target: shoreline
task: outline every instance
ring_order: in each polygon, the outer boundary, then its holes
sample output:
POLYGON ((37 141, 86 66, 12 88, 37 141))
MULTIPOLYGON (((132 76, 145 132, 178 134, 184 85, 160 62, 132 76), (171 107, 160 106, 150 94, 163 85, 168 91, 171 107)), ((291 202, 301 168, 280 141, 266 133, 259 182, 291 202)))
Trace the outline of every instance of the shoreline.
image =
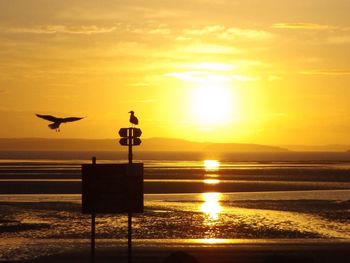
MULTIPOLYGON (((346 190, 350 189, 350 182, 312 182, 298 181, 299 182, 290 181, 234 181, 227 183, 208 184, 201 180, 193 182, 184 182, 180 180, 175 180, 170 182, 158 180, 160 181, 146 181, 144 185, 144 194, 161 194, 172 193, 176 194, 187 193, 218 192, 224 193, 227 192, 260 192, 283 191, 329 190, 346 190)), ((63 180, 25 180, 17 179, 15 180, 0 180, 0 194, 77 194, 81 193, 81 180, 70 181, 62 179, 63 180)))
MULTIPOLYGON (((321 200, 344 201, 348 201, 350 197, 350 189, 338 189, 334 190, 300 190, 281 191, 237 192, 229 192, 221 193, 221 201, 233 199, 237 201, 252 201, 259 200, 257 201, 272 200, 286 201, 297 200, 321 200)), ((29 202, 64 202, 81 203, 81 194, 53 194, 0 194, 0 202, 9 202, 13 203, 22 202, 24 203, 29 202)), ((203 201, 203 199, 199 193, 156 193, 152 194, 146 193, 144 195, 145 201, 178 201, 191 199, 191 200, 199 202, 203 201)))

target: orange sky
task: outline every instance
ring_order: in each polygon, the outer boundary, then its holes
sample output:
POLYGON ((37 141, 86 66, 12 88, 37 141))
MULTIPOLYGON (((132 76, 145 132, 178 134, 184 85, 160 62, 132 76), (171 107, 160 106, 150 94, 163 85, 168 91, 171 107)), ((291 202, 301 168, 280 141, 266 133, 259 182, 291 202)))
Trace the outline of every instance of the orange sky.
POLYGON ((350 120, 350 19, 348 15, 350 0, 307 0, 303 1, 257 0, 205 0, 151 1, 74 0, 70 1, 52 0, 12 0, 0 2, 0 118, 2 125, 0 137, 107 138, 115 138, 118 128, 128 126, 128 111, 134 110, 139 119, 144 137, 173 137, 202 141, 241 142, 269 144, 350 144, 350 120), (35 117, 35 113, 63 116, 88 116, 84 120, 63 126, 60 134, 48 129, 46 122, 35 117))

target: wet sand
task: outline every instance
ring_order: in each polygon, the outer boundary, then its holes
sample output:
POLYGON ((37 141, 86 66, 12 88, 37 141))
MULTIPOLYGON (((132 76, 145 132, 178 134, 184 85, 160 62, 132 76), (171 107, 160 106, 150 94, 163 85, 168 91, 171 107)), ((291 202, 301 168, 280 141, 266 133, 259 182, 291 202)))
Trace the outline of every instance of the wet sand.
MULTIPOLYGON (((169 195, 151 195, 146 202, 145 214, 136 215, 133 219, 133 233, 135 252, 135 262, 162 262, 165 257, 175 251, 186 251, 194 255, 201 262, 344 262, 350 251, 349 224, 349 201, 329 200, 263 200, 257 195, 258 200, 244 200, 231 202, 231 196, 223 196, 222 211, 216 214, 202 212, 203 201, 189 201, 187 196, 169 195), (298 261, 265 261, 274 255, 280 255, 298 261)), ((29 262, 89 262, 90 215, 81 215, 79 201, 70 196, 65 202, 48 202, 53 196, 40 197, 25 197, 26 201, 16 200, 15 194, 9 202, 0 202, 1 228, 0 261, 29 262)), ((99 215, 96 220, 96 232, 97 236, 96 247, 97 262, 126 262, 126 233, 127 219, 125 215, 113 216, 99 215)))
MULTIPOLYGON (((269 164, 269 168, 228 168, 224 166, 220 171, 205 171, 196 167, 154 168, 150 167, 145 175, 145 213, 134 217, 135 258, 133 262, 162 262, 166 256, 175 251, 185 251, 195 256, 200 263, 213 262, 346 262, 350 252, 350 202, 349 167, 338 166, 329 168, 289 166, 282 167, 269 164), (205 192, 218 192, 213 194, 205 201, 205 192), (205 179, 216 180, 220 183, 206 183, 205 179)), ((89 244, 90 226, 89 215, 81 215, 80 192, 81 194, 80 165, 62 164, 48 168, 46 163, 40 166, 4 164, 0 174, 0 261, 27 262, 89 262, 89 244)), ((122 239, 126 237, 126 218, 115 216, 99 216, 97 223, 98 238, 96 254, 98 262, 126 262, 126 252, 125 243, 122 239)))
MULTIPOLYGON (((297 240, 295 241, 276 240, 272 242, 245 243, 239 243, 231 245, 191 246, 192 245, 182 246, 184 245, 158 246, 155 244, 142 247, 135 246, 133 252, 133 263, 157 263, 166 262, 166 257, 175 252, 179 251, 183 251, 195 257, 199 263, 277 263, 291 263, 295 262, 308 263, 323 263, 346 262, 350 256, 350 242, 326 242, 320 243, 319 241, 299 244, 297 240)), ((86 243, 85 247, 81 247, 68 250, 62 253, 58 252, 50 256, 43 257, 23 262, 32 263, 44 263, 48 262, 52 263, 65 262, 90 262, 90 250, 86 243)), ((126 248, 118 247, 114 247, 109 244, 98 244, 96 251, 96 262, 127 262, 126 248)))
MULTIPOLYGON (((350 189, 349 175, 350 167, 347 163, 335 163, 331 164, 325 163, 314 164, 308 163, 223 163, 222 167, 214 169, 205 169, 201 162, 153 162, 146 164, 144 175, 144 193, 148 194, 163 193, 191 193, 214 192, 243 192, 321 190, 333 190, 350 189)), ((0 161, 0 194, 81 194, 81 164, 77 161, 38 161, 16 161, 0 161)))
MULTIPOLYGON (((248 192, 271 191, 289 191, 312 190, 331 190, 350 189, 350 182, 313 182, 267 181, 249 181, 243 180, 226 182, 224 181, 217 184, 209 184, 202 180, 145 180, 144 191, 146 194, 159 193, 191 193, 214 192, 248 192)), ((40 179, 36 180, 21 179, 17 180, 5 179, 7 180, 0 180, 0 194, 77 194, 81 193, 81 182, 79 179, 75 180, 59 179, 61 180, 44 180, 40 179)))

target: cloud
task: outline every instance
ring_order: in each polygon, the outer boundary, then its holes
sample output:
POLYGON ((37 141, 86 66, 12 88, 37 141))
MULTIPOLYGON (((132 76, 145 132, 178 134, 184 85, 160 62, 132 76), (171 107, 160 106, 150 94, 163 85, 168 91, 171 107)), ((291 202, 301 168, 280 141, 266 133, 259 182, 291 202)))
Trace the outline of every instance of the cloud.
POLYGON ((182 32, 186 35, 207 35, 213 33, 221 32, 225 30, 225 27, 220 25, 209 25, 211 26, 206 26, 201 28, 193 29, 186 29, 182 32))
POLYGON ((220 71, 230 71, 237 68, 237 66, 235 65, 230 64, 226 63, 210 62, 207 62, 203 63, 192 63, 183 65, 184 68, 197 69, 201 70, 220 71))
POLYGON ((236 40, 245 40, 264 41, 273 39, 276 36, 272 33, 267 31, 261 30, 241 28, 231 27, 227 27, 220 25, 211 25, 200 28, 185 29, 182 35, 178 37, 178 40, 187 40, 191 39, 195 37, 204 36, 217 37, 218 39, 231 40, 235 39, 236 40))
POLYGON ((262 79, 259 77, 250 76, 239 74, 234 74, 236 75, 232 75, 231 78, 233 80, 244 82, 253 81, 258 81, 262 79))
POLYGON ((143 26, 137 25, 137 26, 129 24, 124 24, 126 25, 122 25, 119 27, 121 31, 122 30, 126 28, 126 31, 135 34, 154 35, 170 35, 172 31, 171 28, 168 27, 164 24, 158 25, 156 26, 152 24, 141 25, 143 26))
POLYGON ((156 28, 155 29, 151 29, 147 32, 150 34, 153 35, 169 35, 171 32, 172 31, 168 28, 156 28))
POLYGON ((209 72, 201 71, 187 71, 185 72, 173 72, 164 74, 164 76, 168 77, 172 77, 183 81, 190 82, 196 82, 215 81, 229 81, 230 77, 226 75, 212 74, 207 73, 209 72))
POLYGON ((193 44, 186 46, 178 48, 178 52, 182 52, 194 54, 234 54, 241 53, 241 50, 235 47, 216 44, 215 44, 195 43, 197 44, 193 44))
POLYGON ((90 35, 91 34, 108 33, 112 32, 116 30, 116 26, 104 27, 93 25, 67 26, 69 25, 39 25, 41 26, 25 27, 14 27, 7 29, 1 31, 3 31, 11 33, 21 33, 44 34, 54 34, 58 33, 69 34, 86 34, 90 35))
POLYGON ((205 77, 207 74, 206 72, 196 71, 188 71, 184 72, 173 72, 164 74, 164 76, 169 77, 173 77, 177 79, 179 79, 185 81, 194 81, 205 77))
POLYGON ((185 72, 173 72, 164 74, 164 76, 168 77, 172 77, 183 81, 190 82, 208 82, 213 81, 217 82, 238 81, 245 82, 252 81, 256 81, 260 80, 260 77, 251 76, 239 74, 235 74, 231 75, 227 74, 222 74, 214 73, 203 71, 187 71, 185 72))
POLYGON ((313 23, 308 23, 297 22, 293 23, 276 23, 272 25, 272 28, 281 29, 306 30, 325 30, 336 29, 337 27, 329 25, 313 23))
POLYGON ((267 31, 261 30, 247 29, 233 28, 231 27, 222 32, 220 36, 221 38, 230 40, 236 38, 241 38, 251 40, 270 40, 274 38, 274 34, 271 33, 267 31))
POLYGON ((350 75, 350 70, 306 70, 308 71, 303 71, 299 72, 300 74, 305 75, 326 75, 335 76, 350 75))

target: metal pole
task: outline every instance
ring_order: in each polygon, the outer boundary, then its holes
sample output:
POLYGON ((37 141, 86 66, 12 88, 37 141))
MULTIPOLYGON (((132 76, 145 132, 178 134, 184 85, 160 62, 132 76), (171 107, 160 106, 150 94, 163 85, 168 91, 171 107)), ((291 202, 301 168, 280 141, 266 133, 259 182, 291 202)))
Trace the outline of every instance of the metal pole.
POLYGON ((132 163, 133 154, 132 151, 132 146, 133 128, 129 128, 128 131, 129 129, 128 136, 128 159, 130 166, 132 163))
MULTIPOLYGON (((92 212, 91 217, 91 263, 94 263, 95 261, 95 216, 96 218, 95 212, 92 212)), ((96 157, 93 157, 92 160, 92 164, 95 165, 96 163, 96 157)))
MULTIPOLYGON (((128 263, 132 263, 132 213, 130 212, 128 212, 128 263)), ((133 156, 132 151, 132 146, 133 128, 129 128, 128 145, 129 150, 128 155, 130 169, 128 170, 131 171, 132 161, 133 156)), ((130 196, 129 198, 129 203, 130 201, 130 196)), ((129 207, 130 209, 130 204, 129 207)), ((130 192, 129 194, 131 194, 130 192)))

